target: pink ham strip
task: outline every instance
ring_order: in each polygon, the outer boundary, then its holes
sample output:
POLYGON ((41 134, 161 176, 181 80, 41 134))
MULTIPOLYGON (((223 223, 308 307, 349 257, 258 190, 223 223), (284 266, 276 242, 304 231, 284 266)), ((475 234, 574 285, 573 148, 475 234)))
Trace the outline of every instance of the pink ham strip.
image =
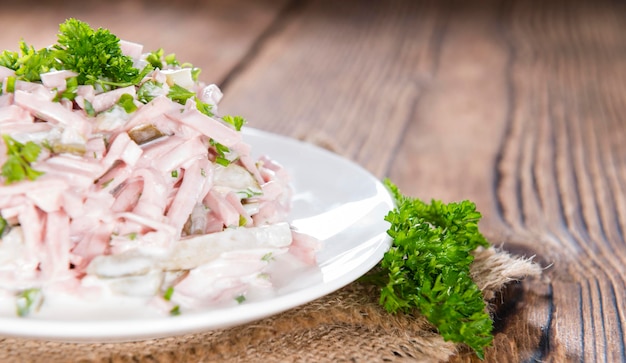
MULTIPOLYGON (((157 158, 149 158, 151 166, 163 173, 168 173, 179 168, 188 161, 208 157, 208 147, 201 141, 200 137, 194 137, 177 146, 165 154, 157 158)), ((149 160, 144 158, 143 160, 149 160)))
POLYGON ((35 164, 35 169, 44 173, 44 175, 65 181, 66 184, 83 189, 89 188, 93 184, 94 176, 98 174, 91 173, 87 170, 75 169, 68 165, 60 163, 54 163, 44 162, 35 164))
POLYGON ((0 124, 2 124, 2 133, 9 133, 6 130, 5 125, 9 123, 32 123, 33 119, 32 115, 27 111, 20 107, 16 105, 8 105, 0 108, 0 124))
POLYGON ((3 185, 0 189, 0 197, 4 196, 21 195, 26 195, 32 191, 41 190, 47 190, 50 188, 64 188, 67 184, 63 180, 56 178, 49 178, 44 175, 36 180, 28 182, 22 183, 18 183, 7 185, 3 185))
POLYGON ((136 92, 134 86, 127 87, 121 88, 99 94, 95 96, 91 102, 94 110, 97 113, 101 112, 110 108, 117 103, 121 96, 125 94, 129 94, 134 98, 136 98, 136 92))
POLYGON ((196 110, 189 110, 180 114, 172 113, 167 116, 189 126, 219 143, 230 148, 241 141, 241 134, 235 130, 216 120, 203 114, 196 110))
POLYGON ((12 137, 17 140, 21 142, 27 142, 30 137, 35 134, 41 133, 45 133, 49 132, 56 127, 48 123, 32 123, 32 118, 29 114, 30 120, 19 120, 16 122, 5 122, 0 125, 0 134, 6 134, 13 135, 12 137))
POLYGON ((165 96, 158 96, 134 112, 133 115, 125 125, 125 130, 127 131, 137 126, 151 123, 151 120, 156 118, 173 110, 179 110, 183 107, 175 103, 165 96))
POLYGON ((62 104, 50 102, 50 100, 38 93, 32 93, 16 90, 14 103, 28 110, 42 119, 56 124, 60 124, 74 129, 84 136, 90 133, 91 129, 91 125, 84 118, 60 105, 62 104))
POLYGON ((238 143, 232 147, 233 151, 236 151, 239 156, 239 159, 241 163, 254 177, 259 184, 262 184, 264 181, 259 170, 256 165, 250 154, 250 149, 251 149, 250 145, 242 141, 238 143))
POLYGON ((113 225, 110 223, 100 223, 98 224, 92 224, 88 233, 76 244, 72 250, 71 262, 75 264, 77 272, 82 272, 90 261, 96 256, 104 254, 107 251, 111 233, 113 232, 113 225))
POLYGON ((244 218, 245 218, 246 222, 245 226, 251 226, 253 223, 253 221, 249 214, 246 211, 241 202, 241 200, 233 191, 226 193, 225 200, 236 210, 237 214, 244 218))
POLYGON ((167 205, 167 193, 169 186, 161 174, 154 170, 145 168, 136 170, 133 174, 133 178, 139 178, 143 180, 143 187, 141 191, 140 196, 133 210, 133 213, 161 222, 167 205))
MULTIPOLYGON (((14 95, 13 93, 10 93, 6 94, 0 95, 0 107, 6 107, 13 104, 14 95)), ((2 89, 1 87, 0 90, 2 89)))
POLYGON ((156 221, 134 213, 129 212, 117 213, 116 216, 117 218, 121 218, 134 223, 143 225, 152 229, 156 231, 160 231, 166 233, 170 237, 170 241, 174 241, 180 233, 175 230, 171 225, 156 221))
POLYGON ((44 212, 49 213, 57 211, 62 209, 63 201, 63 195, 68 192, 69 186, 67 183, 59 183, 59 186, 56 188, 50 186, 44 189, 36 189, 31 191, 27 194, 27 198, 29 199, 38 207, 44 212))
POLYGON ((59 71, 54 71, 46 73, 42 73, 40 76, 43 85, 50 89, 56 89, 59 91, 64 91, 66 88, 66 80, 69 78, 78 76, 79 75, 75 72, 67 70, 61 70, 59 71))
POLYGON ((105 170, 111 167, 115 161, 122 160, 128 165, 133 166, 139 159, 143 151, 125 132, 122 132, 117 135, 111 144, 101 164, 105 167, 105 170))
POLYGON ((139 59, 142 54, 143 50, 143 45, 141 44, 136 43, 124 40, 120 40, 120 42, 119 42, 122 53, 123 54, 132 58, 133 59, 139 59))
POLYGON ((138 164, 138 167, 155 167, 154 160, 159 160, 164 157, 177 147, 187 141, 183 138, 176 136, 171 136, 169 137, 160 139, 150 143, 142 146, 143 152, 142 157, 138 164))
POLYGON ((143 180, 134 180, 136 181, 129 182, 124 185, 116 196, 115 201, 111 208, 112 212, 126 212, 130 211, 134 208, 138 201, 142 191, 143 187, 143 180))
POLYGON ((29 227, 22 229, 23 233, 24 241, 28 257, 36 259, 41 253, 41 243, 44 233, 44 214, 31 202, 26 202, 21 207, 21 211, 19 212, 18 219, 20 225, 29 227))
POLYGON ((235 207, 230 203, 226 200, 227 199, 215 190, 210 190, 203 202, 208 206, 211 211, 222 223, 225 227, 235 226, 239 226, 239 217, 240 215, 235 207))
POLYGON ((0 80, 2 80, 4 84, 4 80, 6 77, 13 76, 15 75, 15 71, 9 68, 2 66, 0 66, 0 80))
POLYGON ((69 218, 65 212, 61 211, 46 214, 46 225, 44 241, 45 246, 39 258, 41 262, 41 267, 42 274, 46 279, 53 280, 68 274, 69 270, 71 245, 70 238, 69 218))
POLYGON ((205 196, 212 184, 213 167, 210 161, 206 159, 199 159, 187 167, 184 172, 182 183, 166 215, 170 225, 174 227, 176 231, 176 235, 180 235, 183 227, 198 200, 203 200, 205 196))
POLYGON ((320 241, 308 235, 294 231, 292 231, 292 235, 293 241, 289 248, 289 252, 297 258, 303 262, 309 265, 315 265, 317 261, 316 260, 316 252, 322 248, 320 241))

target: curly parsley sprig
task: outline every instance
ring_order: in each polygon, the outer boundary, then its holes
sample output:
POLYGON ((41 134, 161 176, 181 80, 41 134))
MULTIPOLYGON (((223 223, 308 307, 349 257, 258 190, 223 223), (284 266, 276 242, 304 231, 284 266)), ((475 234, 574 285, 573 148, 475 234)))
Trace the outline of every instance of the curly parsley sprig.
POLYGON ((119 38, 108 30, 103 28, 93 29, 86 23, 72 18, 59 25, 58 41, 53 46, 37 50, 23 42, 20 42, 20 53, 6 50, 0 53, 0 65, 14 70, 19 79, 31 82, 40 81, 40 75, 54 69, 59 70, 71 70, 78 73, 77 80, 80 85, 88 84, 114 88, 128 86, 136 84, 154 68, 150 64, 141 70, 134 67, 132 59, 122 53, 119 38))
POLYGON ((479 246, 488 247, 488 243, 478 229, 478 222, 481 217, 473 202, 467 201, 447 204, 434 200, 429 204, 422 201, 404 196, 390 180, 384 180, 385 184, 394 196, 397 206, 384 218, 391 224, 387 232, 393 238, 393 244, 380 263, 383 285, 381 291, 380 302, 387 311, 394 313, 399 311, 408 313, 416 309, 435 325, 445 340, 463 343, 474 349, 478 357, 483 358, 485 346, 491 345, 493 321, 486 311, 482 293, 470 276, 470 265, 474 259, 471 252, 479 246))

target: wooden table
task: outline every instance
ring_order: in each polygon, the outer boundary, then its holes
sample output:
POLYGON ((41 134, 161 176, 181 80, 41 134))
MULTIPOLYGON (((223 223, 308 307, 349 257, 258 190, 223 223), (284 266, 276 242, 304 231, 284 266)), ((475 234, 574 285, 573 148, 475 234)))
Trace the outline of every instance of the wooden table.
POLYGON ((484 215, 480 228, 494 244, 519 255, 532 256, 546 268, 544 279, 529 280, 505 290, 497 319, 494 346, 487 350, 487 362, 516 361, 626 361, 626 242, 626 3, 617 1, 385 1, 150 1, 58 1, 35 5, 14 2, 0 6, 0 47, 14 49, 21 37, 38 48, 54 42, 58 24, 70 16, 110 29, 121 38, 143 43, 149 51, 161 47, 202 68, 202 80, 219 84, 226 95, 219 108, 246 116, 250 126, 325 145, 368 169, 377 177, 390 177, 407 195, 450 201, 472 199, 484 215))

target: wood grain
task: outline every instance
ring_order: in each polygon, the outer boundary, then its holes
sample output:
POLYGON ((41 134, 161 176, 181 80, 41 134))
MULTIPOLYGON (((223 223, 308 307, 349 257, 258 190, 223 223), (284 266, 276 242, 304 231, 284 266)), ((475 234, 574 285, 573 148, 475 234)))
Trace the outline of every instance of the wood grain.
MULTIPOLYGON (((390 176, 405 193, 428 199, 473 199, 485 216, 481 226, 491 241, 519 254, 533 257, 548 269, 543 280, 527 281, 504 292, 494 347, 487 352, 487 362, 519 361, 626 361, 624 332, 626 300, 625 289, 626 167, 626 118, 626 10, 623 4, 604 2, 475 1, 471 2, 328 2, 305 2, 283 19, 260 50, 226 86, 225 108, 247 110, 253 126, 335 146, 336 151, 368 168, 379 177, 390 176)), ((459 355, 455 361, 474 360, 469 355, 459 355)))

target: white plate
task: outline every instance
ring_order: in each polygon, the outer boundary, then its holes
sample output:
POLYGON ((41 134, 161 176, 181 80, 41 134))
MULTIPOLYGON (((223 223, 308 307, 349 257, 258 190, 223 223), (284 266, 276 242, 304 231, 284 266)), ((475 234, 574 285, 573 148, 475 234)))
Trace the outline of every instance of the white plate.
POLYGON ((291 175, 294 189, 293 210, 290 216, 292 225, 300 231, 311 235, 323 241, 323 247, 317 255, 318 267, 304 270, 276 279, 277 294, 270 298, 258 301, 248 301, 238 306, 215 309, 172 317, 148 318, 123 318, 114 320, 90 319, 79 320, 0 317, 0 335, 46 339, 51 340, 97 342, 142 340, 229 327, 250 322, 288 310, 328 294, 356 280, 379 262, 391 243, 386 233, 389 224, 383 218, 393 206, 393 202, 385 187, 372 175, 356 164, 318 147, 281 136, 248 128, 244 130, 245 140, 251 144, 255 157, 264 154, 284 165, 291 175))

